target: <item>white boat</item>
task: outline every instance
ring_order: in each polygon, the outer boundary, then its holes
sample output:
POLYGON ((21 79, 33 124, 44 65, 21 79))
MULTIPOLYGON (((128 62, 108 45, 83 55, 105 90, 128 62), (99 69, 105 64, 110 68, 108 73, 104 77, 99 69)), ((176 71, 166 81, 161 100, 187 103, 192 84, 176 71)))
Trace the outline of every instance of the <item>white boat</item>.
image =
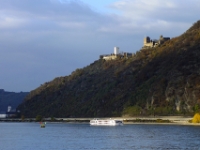
POLYGON ((92 119, 94 120, 90 120, 90 125, 95 126, 110 126, 123 125, 123 121, 121 120, 107 119, 92 119))

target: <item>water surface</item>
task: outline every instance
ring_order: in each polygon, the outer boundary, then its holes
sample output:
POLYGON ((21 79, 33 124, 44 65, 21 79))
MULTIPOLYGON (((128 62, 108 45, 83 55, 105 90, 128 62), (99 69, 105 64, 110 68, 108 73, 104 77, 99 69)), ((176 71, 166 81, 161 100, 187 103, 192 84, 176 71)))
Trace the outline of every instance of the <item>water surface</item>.
POLYGON ((104 149, 113 150, 119 150, 123 149, 127 150, 132 149, 175 149, 179 150, 183 149, 194 150, 200 149, 200 126, 192 126, 170 125, 162 125, 142 124, 144 125, 136 124, 128 125, 111 127, 91 126, 88 124, 59 123, 48 123, 45 128, 40 128, 39 123, 0 123, 0 149, 3 150, 76 150, 80 149, 93 150, 106 150, 104 149))

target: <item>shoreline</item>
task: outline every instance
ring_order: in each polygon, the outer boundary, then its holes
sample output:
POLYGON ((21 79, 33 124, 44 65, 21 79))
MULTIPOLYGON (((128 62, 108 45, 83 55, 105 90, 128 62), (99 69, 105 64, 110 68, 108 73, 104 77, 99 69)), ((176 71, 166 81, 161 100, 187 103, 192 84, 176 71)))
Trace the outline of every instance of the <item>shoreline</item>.
MULTIPOLYGON (((200 123, 192 123, 188 122, 191 121, 193 117, 189 116, 161 116, 149 117, 140 116, 136 117, 123 117, 99 118, 102 119, 111 119, 122 120, 124 124, 124 125, 135 124, 152 124, 169 125, 192 125, 199 126, 200 124, 200 123)), ((90 119, 91 120, 95 118, 54 118, 52 121, 52 118, 44 118, 43 122, 44 121, 48 123, 89 123, 90 119)), ((34 118, 27 118, 23 119, 17 118, 0 118, 0 123, 3 122, 39 122, 34 118)))

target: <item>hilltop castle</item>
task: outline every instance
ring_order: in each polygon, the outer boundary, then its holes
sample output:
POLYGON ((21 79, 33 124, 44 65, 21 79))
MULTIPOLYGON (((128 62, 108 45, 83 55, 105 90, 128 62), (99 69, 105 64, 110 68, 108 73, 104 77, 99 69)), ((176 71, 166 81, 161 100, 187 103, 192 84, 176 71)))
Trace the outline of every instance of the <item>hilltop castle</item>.
POLYGON ((111 55, 108 54, 104 55, 100 55, 100 59, 109 60, 113 60, 117 58, 127 58, 131 57, 135 55, 134 53, 122 52, 119 51, 119 47, 114 47, 114 53, 110 54, 111 55))
POLYGON ((144 38, 144 44, 143 48, 148 48, 155 47, 162 44, 166 41, 170 40, 170 38, 168 37, 164 37, 161 35, 159 40, 151 40, 149 36, 148 38, 148 36, 144 38))
MULTIPOLYGON (((109 60, 113 60, 117 58, 129 58, 135 56, 135 54, 133 53, 123 52, 119 52, 119 47, 114 47, 114 53, 105 55, 100 55, 100 59, 109 60)), ((144 49, 146 48, 150 48, 155 47, 162 44, 166 41, 170 40, 170 38, 168 37, 164 37, 161 35, 159 39, 160 40, 151 40, 149 36, 145 37, 144 40, 144 44, 142 48, 144 49)))

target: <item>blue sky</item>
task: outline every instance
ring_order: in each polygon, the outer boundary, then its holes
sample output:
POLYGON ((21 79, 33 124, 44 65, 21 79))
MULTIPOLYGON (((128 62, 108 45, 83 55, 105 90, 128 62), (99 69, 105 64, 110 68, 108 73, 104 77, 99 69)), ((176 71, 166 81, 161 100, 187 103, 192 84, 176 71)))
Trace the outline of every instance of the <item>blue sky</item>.
POLYGON ((187 30, 194 23, 199 20, 200 8, 200 0, 169 0, 165 1, 161 0, 153 0, 149 1, 145 0, 61 0, 26 0, 0 0, 0 71, 0 89, 4 89, 7 91, 30 91, 38 87, 44 83, 52 80, 57 77, 69 75, 78 68, 82 68, 92 63, 99 58, 99 55, 113 53, 113 46, 120 46, 120 51, 136 53, 142 46, 144 37, 148 35, 153 39, 159 38, 161 34, 168 37, 173 37, 178 36, 187 30))

